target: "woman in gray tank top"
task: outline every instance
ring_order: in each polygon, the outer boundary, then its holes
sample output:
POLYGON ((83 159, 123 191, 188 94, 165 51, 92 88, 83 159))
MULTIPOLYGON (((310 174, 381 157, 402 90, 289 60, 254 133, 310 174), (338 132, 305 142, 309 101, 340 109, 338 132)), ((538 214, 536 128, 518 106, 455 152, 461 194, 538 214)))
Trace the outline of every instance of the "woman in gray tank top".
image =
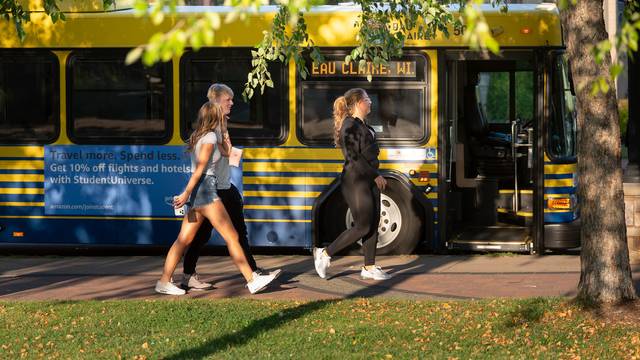
POLYGON ((174 206, 179 209, 186 204, 191 205, 184 217, 179 235, 167 254, 161 279, 156 284, 155 291, 163 294, 178 295, 184 295, 186 291, 172 283, 172 275, 186 248, 191 244, 199 227, 206 218, 220 234, 224 239, 232 259, 244 277, 251 293, 256 293, 268 285, 276 276, 262 275, 253 271, 247 262, 247 258, 239 242, 238 236, 220 199, 217 194, 216 185, 215 164, 228 149, 219 146, 215 131, 222 123, 224 115, 219 105, 212 102, 207 102, 200 109, 198 116, 198 122, 188 142, 188 150, 192 152, 192 174, 184 191, 174 198, 174 206))

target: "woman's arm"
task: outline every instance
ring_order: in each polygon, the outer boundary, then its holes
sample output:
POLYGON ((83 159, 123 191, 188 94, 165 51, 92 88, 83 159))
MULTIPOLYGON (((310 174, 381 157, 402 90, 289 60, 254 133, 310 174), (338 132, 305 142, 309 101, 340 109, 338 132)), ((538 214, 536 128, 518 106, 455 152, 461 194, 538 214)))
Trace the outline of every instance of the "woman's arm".
POLYGON ((196 167, 190 178, 184 191, 174 199, 174 207, 179 208, 183 206, 188 200, 193 190, 197 183, 200 179, 209 160, 215 148, 215 144, 209 143, 203 143, 201 147, 196 159, 196 167))
POLYGON ((223 132, 221 135, 221 140, 219 150, 222 156, 229 157, 230 155, 232 146, 228 132, 223 132))

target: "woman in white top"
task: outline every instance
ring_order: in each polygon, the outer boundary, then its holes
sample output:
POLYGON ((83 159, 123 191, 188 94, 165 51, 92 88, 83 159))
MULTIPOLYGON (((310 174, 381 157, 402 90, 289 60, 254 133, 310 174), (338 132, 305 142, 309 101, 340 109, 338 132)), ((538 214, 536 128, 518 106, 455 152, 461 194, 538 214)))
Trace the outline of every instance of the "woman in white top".
POLYGON ((259 275, 251 270, 239 241, 238 235, 216 191, 215 163, 220 159, 221 153, 228 155, 228 148, 219 144, 215 134, 223 120, 223 112, 218 104, 211 102, 207 102, 199 109, 197 126, 190 137, 188 143, 188 149, 191 153, 192 167, 192 174, 183 193, 174 198, 174 207, 179 208, 186 204, 190 204, 188 213, 184 216, 180 232, 168 253, 164 266, 162 277, 156 284, 155 290, 161 294, 182 295, 186 292, 172 283, 172 275, 177 264, 192 241, 204 218, 208 219, 219 234, 224 238, 231 256, 247 282, 247 286, 252 294, 261 290, 275 278, 271 275, 259 275))

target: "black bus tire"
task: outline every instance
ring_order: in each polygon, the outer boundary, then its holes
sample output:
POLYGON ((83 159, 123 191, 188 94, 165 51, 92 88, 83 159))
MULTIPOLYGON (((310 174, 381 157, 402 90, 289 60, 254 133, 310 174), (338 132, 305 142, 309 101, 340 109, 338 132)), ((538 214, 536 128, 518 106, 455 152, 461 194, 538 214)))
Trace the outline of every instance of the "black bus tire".
POLYGON ((423 227, 418 204, 411 193, 404 188, 398 180, 387 178, 387 188, 382 192, 381 207, 381 223, 379 227, 379 235, 376 255, 405 255, 410 254, 414 251, 422 236, 423 227), (393 234, 393 240, 389 241, 388 235, 393 234), (397 208, 395 212, 393 208, 397 208))
MULTIPOLYGON (((376 254, 381 255, 405 255, 413 252, 421 238, 423 229, 419 206, 410 192, 405 189, 398 180, 387 178, 387 187, 382 194, 380 235, 376 254), (393 237, 393 241, 387 241, 389 236, 393 237)), ((334 240, 347 229, 348 215, 348 209, 339 190, 328 198, 327 202, 323 207, 321 218, 321 246, 326 246, 334 240)), ((361 241, 346 251, 352 254, 362 254, 361 241)))

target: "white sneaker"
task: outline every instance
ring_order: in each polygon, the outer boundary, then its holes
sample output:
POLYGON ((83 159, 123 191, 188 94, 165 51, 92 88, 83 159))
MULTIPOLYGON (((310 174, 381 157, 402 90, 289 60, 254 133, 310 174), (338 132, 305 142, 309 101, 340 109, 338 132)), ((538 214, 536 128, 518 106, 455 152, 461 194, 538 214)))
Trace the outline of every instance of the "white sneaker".
POLYGON ((157 281, 155 288, 155 291, 162 294, 175 295, 182 295, 186 294, 186 291, 178 287, 172 282, 165 282, 157 281))
POLYGON ((246 285, 249 290, 251 294, 255 294, 263 289, 270 283, 274 280, 276 276, 271 273, 267 275, 261 275, 255 272, 254 271, 252 280, 246 285))
POLYGON ((390 279, 391 275, 382 270, 380 266, 375 265, 370 269, 372 270, 368 270, 364 267, 362 267, 361 274, 362 279, 384 280, 390 279))
POLYGON ((268 271, 263 268, 258 267, 255 271, 258 275, 262 275, 273 274, 275 277, 276 278, 281 275, 282 271, 281 269, 271 270, 273 271, 268 271))
POLYGON ((314 248, 313 255, 314 253, 314 262, 315 268, 319 276, 324 279, 326 278, 326 271, 330 265, 330 261, 331 257, 325 254, 324 248, 314 248))
POLYGON ((181 287, 195 291, 200 291, 209 290, 213 288, 213 284, 205 282, 199 280, 199 276, 196 272, 193 275, 189 274, 183 274, 181 282, 181 287))
POLYGON ((277 269, 270 271, 267 273, 274 276, 274 279, 278 278, 281 275, 282 271, 281 269, 277 269))

